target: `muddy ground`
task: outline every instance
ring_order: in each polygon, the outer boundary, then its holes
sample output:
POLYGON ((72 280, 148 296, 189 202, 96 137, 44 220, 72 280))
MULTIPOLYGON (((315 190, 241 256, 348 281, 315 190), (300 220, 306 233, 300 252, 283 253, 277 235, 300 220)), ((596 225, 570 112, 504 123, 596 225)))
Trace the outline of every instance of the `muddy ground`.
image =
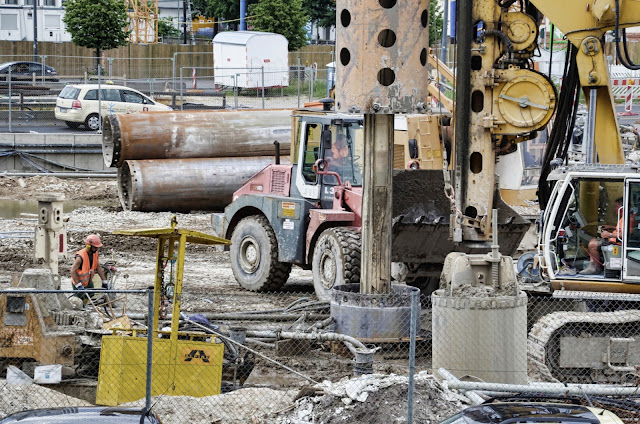
MULTIPOLYGON (((51 177, 14 178, 0 176, 0 199, 33 201, 39 193, 62 192, 69 201, 100 201, 101 206, 86 206, 67 212, 68 258, 59 262, 62 289, 70 289, 69 273, 74 252, 83 247, 83 238, 89 233, 99 233, 105 246, 101 253, 102 260, 113 260, 119 272, 115 288, 126 289, 145 288, 154 283, 155 240, 111 234, 114 230, 125 229, 169 227, 172 213, 124 212, 119 205, 115 181, 110 179, 81 180, 59 179, 51 177)), ((367 421, 371 423, 403 422, 406 412, 406 384, 396 384, 381 388, 365 402, 359 401, 348 402, 339 396, 327 395, 325 390, 315 397, 303 397, 294 402, 293 397, 303 387, 326 381, 335 383, 353 377, 353 359, 348 353, 333 350, 332 346, 319 344, 306 353, 279 356, 277 360, 300 374, 295 374, 258 357, 257 366, 245 384, 248 388, 257 387, 286 391, 285 404, 279 405, 282 412, 274 415, 272 407, 269 415, 259 411, 251 415, 251 422, 335 422, 334 416, 349 416, 348 422, 367 421)), ((219 313, 279 310, 303 299, 315 301, 311 272, 294 267, 291 276, 280 292, 261 294, 248 292, 240 288, 233 277, 229 261, 229 253, 216 246, 191 246, 187 247, 182 310, 188 313, 219 313)), ((32 232, 37 221, 36 215, 23 215, 0 220, 0 290, 18 280, 23 269, 43 267, 34 257, 32 232)), ((430 380, 424 380, 416 391, 416 404, 421 406, 420 422, 436 421, 465 406, 453 392, 441 388, 430 380)), ((408 364, 406 352, 376 357, 373 371, 384 375, 407 375, 408 364)), ((210 213, 176 214, 179 227, 210 233, 210 213)), ((308 318, 297 322, 263 322, 251 324, 260 328, 275 329, 309 328, 314 322, 308 318)), ((146 311, 145 299, 131 295, 127 300, 127 313, 146 311)), ((213 420, 211 414, 191 417, 192 422, 250 422, 242 419, 213 420)), ((417 369, 429 371, 429 363, 418 358, 417 369)), ((33 406, 18 403, 11 410, 33 406)), ((268 356, 275 356, 273 349, 263 351, 268 356)), ((327 310, 309 312, 327 314, 327 310)), ((184 422, 173 418, 167 422, 184 422)), ((224 404, 216 406, 224 409, 224 404)))

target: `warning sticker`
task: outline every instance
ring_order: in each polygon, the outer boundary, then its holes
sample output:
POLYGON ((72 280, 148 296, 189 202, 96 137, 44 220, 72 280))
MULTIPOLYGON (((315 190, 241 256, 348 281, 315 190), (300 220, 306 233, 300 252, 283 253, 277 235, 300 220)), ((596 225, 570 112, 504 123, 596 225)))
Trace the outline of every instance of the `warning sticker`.
POLYGON ((295 212, 296 206, 295 202, 282 202, 282 212, 283 216, 286 216, 295 217, 295 212))
POLYGON ((294 222, 288 219, 286 219, 283 223, 283 229, 288 230, 293 230, 294 228, 294 222))

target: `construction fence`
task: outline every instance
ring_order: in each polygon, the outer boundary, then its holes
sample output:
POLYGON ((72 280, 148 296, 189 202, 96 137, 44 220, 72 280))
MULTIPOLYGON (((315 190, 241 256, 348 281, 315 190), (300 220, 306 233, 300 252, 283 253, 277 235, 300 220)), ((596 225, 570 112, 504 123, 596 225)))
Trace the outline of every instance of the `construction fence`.
POLYGON ((418 289, 402 290, 377 298, 374 303, 388 309, 357 313, 345 294, 337 292, 330 303, 317 301, 312 292, 247 293, 245 297, 219 290, 203 292, 183 290, 180 300, 181 315, 174 318, 170 291, 155 297, 152 289, 124 290, 116 284, 116 290, 93 292, 91 300, 81 301, 79 292, 11 289, 0 291, 0 361, 3 365, 0 383, 0 417, 31 408, 70 407, 97 405, 152 409, 166 423, 276 423, 329 422, 335 416, 346 422, 438 422, 471 405, 496 398, 568 401, 611 410, 629 424, 640 419, 638 378, 640 323, 640 305, 637 300, 546 297, 534 295, 455 297, 440 289, 433 296, 420 296, 418 289))
MULTIPOLYGON (((305 104, 328 96, 335 79, 335 68, 306 62, 303 55, 297 57, 294 65, 284 69, 274 69, 262 67, 232 68, 205 66, 183 66, 177 53, 173 58, 110 58, 98 64, 91 58, 82 58, 42 56, 40 72, 0 76, 0 132, 24 132, 35 126, 65 126, 64 119, 56 119, 54 111, 58 95, 66 85, 77 84, 122 85, 139 91, 156 102, 165 104, 176 110, 198 110, 260 108, 264 109, 299 108, 305 104), (54 76, 44 74, 45 66, 55 66, 64 62, 68 73, 58 73, 54 76)), ((69 129, 69 132, 86 131, 86 127, 79 123, 79 129, 69 129)), ((105 104, 105 114, 114 109, 105 104)), ((12 59, 30 60, 28 57, 12 59)))

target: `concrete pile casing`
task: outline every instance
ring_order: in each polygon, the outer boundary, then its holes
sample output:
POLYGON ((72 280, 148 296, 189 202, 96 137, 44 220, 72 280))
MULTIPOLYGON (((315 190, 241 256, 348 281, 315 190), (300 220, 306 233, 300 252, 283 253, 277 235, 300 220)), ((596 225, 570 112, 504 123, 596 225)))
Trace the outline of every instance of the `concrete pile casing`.
POLYGON ((291 110, 180 111, 109 115, 105 118, 102 143, 105 166, 118 167, 118 193, 123 209, 138 211, 173 211, 187 212, 192 210, 219 211, 231 202, 233 193, 249 178, 274 161, 276 140, 279 144, 283 163, 288 163, 291 143, 291 110))

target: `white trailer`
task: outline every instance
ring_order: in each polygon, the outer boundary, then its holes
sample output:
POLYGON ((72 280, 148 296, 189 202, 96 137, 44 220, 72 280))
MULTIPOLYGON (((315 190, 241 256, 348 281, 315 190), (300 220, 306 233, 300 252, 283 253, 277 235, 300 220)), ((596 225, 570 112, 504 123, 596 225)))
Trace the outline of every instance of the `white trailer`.
POLYGON ((214 60, 214 80, 217 87, 237 87, 243 89, 289 86, 288 41, 283 35, 273 33, 252 31, 230 31, 217 34, 212 41, 214 60))

